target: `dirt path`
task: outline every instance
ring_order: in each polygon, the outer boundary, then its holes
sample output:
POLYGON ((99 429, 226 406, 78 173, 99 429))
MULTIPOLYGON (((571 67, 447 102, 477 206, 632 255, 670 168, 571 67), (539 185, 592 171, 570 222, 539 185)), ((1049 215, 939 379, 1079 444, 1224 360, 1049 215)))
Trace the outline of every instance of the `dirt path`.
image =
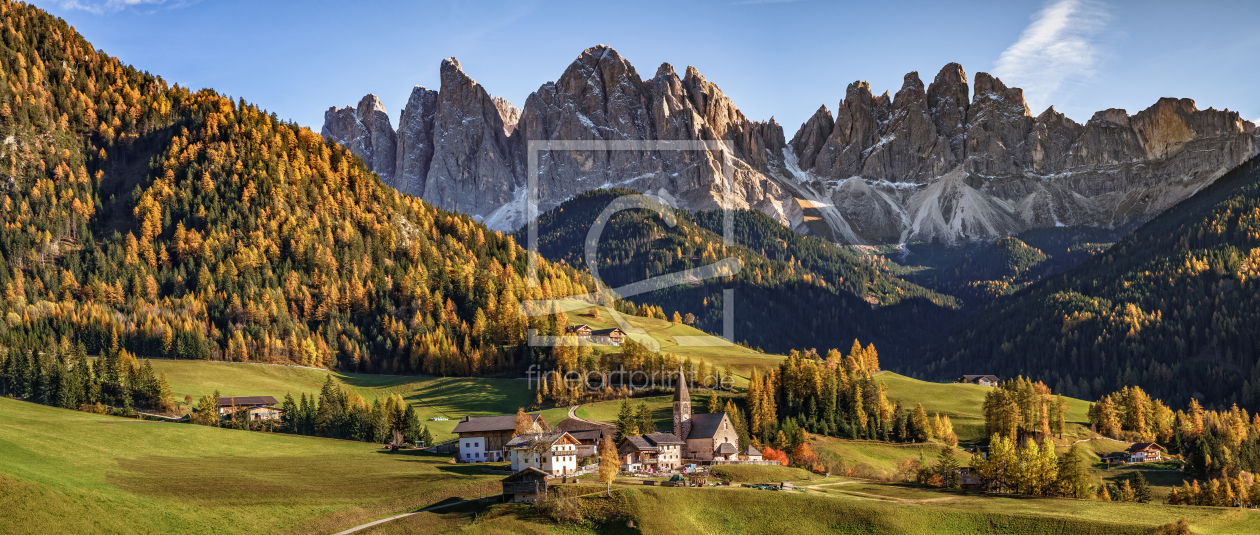
POLYGON ((568 418, 584 423, 601 427, 605 427, 609 425, 609 424, 602 422, 597 422, 584 419, 581 418, 576 415, 576 410, 581 407, 581 404, 570 407, 568 411, 568 418))
POLYGON ((468 500, 433 506, 408 513, 401 514, 364 524, 337 533, 334 535, 345 535, 359 531, 388 522, 422 513, 444 508, 486 498, 486 497, 476 498, 468 500))

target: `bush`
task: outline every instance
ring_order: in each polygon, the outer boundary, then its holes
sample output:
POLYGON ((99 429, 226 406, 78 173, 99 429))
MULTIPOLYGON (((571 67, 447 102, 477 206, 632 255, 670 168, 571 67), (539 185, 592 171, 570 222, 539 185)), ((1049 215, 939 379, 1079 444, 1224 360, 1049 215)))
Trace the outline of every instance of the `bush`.
POLYGON ((1180 518, 1175 522, 1171 522, 1157 527, 1152 533, 1152 535, 1194 535, 1194 532, 1190 530, 1188 521, 1184 518, 1180 518))
POLYGON ((552 520, 558 523, 579 523, 583 521, 583 517, 580 504, 578 498, 548 498, 537 503, 536 506, 540 513, 552 520))

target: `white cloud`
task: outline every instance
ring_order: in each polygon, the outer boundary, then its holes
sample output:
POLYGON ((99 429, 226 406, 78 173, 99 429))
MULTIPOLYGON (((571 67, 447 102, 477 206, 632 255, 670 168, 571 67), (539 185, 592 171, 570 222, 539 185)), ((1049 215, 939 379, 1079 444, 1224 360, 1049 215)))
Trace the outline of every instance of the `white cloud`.
MULTIPOLYGON (((103 14, 107 12, 116 12, 127 8, 131 8, 143 6, 153 6, 165 4, 167 0, 106 0, 102 1, 96 0, 61 0, 60 3, 63 8, 68 9, 76 9, 98 14, 103 14)), ((178 7, 186 4, 189 2, 177 1, 170 7, 178 7)))
POLYGON ((1053 0, 1032 17, 1032 22, 1020 35, 1019 39, 1002 53, 996 63, 994 72, 1006 85, 1023 88, 1030 106, 1035 112, 1042 109, 1063 91, 1091 77, 1098 61, 1099 52, 1093 40, 1105 27, 1108 16, 1105 5, 1087 0, 1053 0))

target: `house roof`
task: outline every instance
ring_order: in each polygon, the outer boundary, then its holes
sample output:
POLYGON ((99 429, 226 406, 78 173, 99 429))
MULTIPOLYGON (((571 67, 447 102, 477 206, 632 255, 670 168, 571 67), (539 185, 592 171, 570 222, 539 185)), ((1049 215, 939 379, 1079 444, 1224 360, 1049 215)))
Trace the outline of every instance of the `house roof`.
POLYGON ((605 329, 592 330, 592 336, 601 335, 610 335, 615 332, 624 333, 621 329, 617 328, 611 328, 605 329))
POLYGON ((504 447, 516 449, 528 449, 540 445, 552 446, 559 442, 570 442, 576 444, 577 440, 575 439, 567 432, 560 431, 540 434, 523 434, 512 438, 504 447))
POLYGON ((1148 442, 1140 442, 1132 445, 1124 451, 1134 453, 1153 450, 1163 451, 1165 449, 1156 443, 1148 442))
POLYGON ((974 381, 980 379, 988 379, 992 381, 999 381, 999 377, 992 375, 962 375, 963 379, 966 381, 974 381))
POLYGON ((738 450, 734 443, 724 442, 719 445, 715 450, 715 453, 728 455, 736 453, 738 450))
POLYGON ((675 387, 675 391, 673 401, 676 402, 684 401, 689 402, 690 398, 685 375, 681 366, 679 369, 678 381, 675 387))
POLYGON ((658 445, 678 445, 685 444, 685 441, 684 441, 672 433, 653 433, 645 435, 648 440, 658 445))
POLYGON ((595 441, 597 442, 601 440, 604 434, 604 430, 600 429, 588 429, 590 430, 568 431, 572 437, 580 441, 595 441))
POLYGON ((760 456, 763 454, 758 450, 750 445, 741 453, 742 455, 753 456, 760 456))
POLYGON ((701 439, 714 437, 720 426, 723 420, 727 417, 726 413, 707 414, 696 414, 691 417, 692 424, 688 439, 701 439))
POLYGON ((238 406, 255 405, 274 405, 278 403, 274 397, 270 396, 237 396, 235 397, 221 397, 217 399, 218 406, 223 407, 228 407, 234 405, 238 406))
POLYGON ((528 476, 540 477, 545 480, 551 476, 548 473, 536 467, 530 466, 513 474, 508 476, 501 481, 508 482, 517 481, 525 478, 528 476))
POLYGON ((576 324, 578 325, 573 325, 566 327, 566 332, 573 332, 578 331, 584 329, 590 330, 589 325, 583 324, 576 324))
POLYGON ((629 436, 624 438, 621 445, 623 446, 627 444, 640 451, 655 451, 657 447, 645 438, 640 436, 629 436))
MULTIPOLYGON (((466 416, 460 420, 452 432, 455 433, 468 433, 498 431, 511 431, 515 430, 515 422, 516 414, 511 415, 505 415, 482 417, 476 417, 466 416)), ((541 421, 541 415, 537 414, 528 414, 535 421, 541 421)))

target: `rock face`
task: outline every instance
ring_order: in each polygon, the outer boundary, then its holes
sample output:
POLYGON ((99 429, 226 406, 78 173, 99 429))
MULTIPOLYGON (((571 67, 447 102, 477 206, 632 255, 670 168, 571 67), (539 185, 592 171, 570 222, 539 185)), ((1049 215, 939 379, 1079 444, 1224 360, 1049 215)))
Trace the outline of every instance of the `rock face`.
POLYGON ((510 169, 510 147, 499 108, 484 88, 465 73, 456 59, 449 58, 441 64, 441 82, 433 124, 433 138, 434 154, 426 177, 423 197, 425 201, 443 208, 478 215, 488 214, 513 200, 515 180, 510 169))
POLYGON ((357 106, 339 109, 332 107, 325 112, 325 123, 320 133, 326 138, 335 140, 362 158, 369 169, 375 172, 388 184, 396 187, 394 180, 398 142, 395 131, 391 126, 387 112, 377 96, 370 93, 362 99, 357 106))
POLYGON ((662 64, 651 78, 643 79, 629 62, 608 46, 585 49, 557 80, 543 85, 519 108, 489 93, 462 71, 454 57, 442 62, 440 91, 415 87, 394 135, 380 102, 370 95, 355 108, 331 109, 325 114, 324 136, 345 144, 394 187, 446 209, 468 212, 498 229, 512 230, 526 223, 530 141, 628 141, 640 144, 610 151, 574 150, 539 151, 536 175, 538 210, 546 210, 583 191, 612 185, 638 189, 689 210, 726 207, 759 209, 798 230, 849 244, 989 240, 1039 227, 1069 225, 1113 226, 1148 219, 1215 180, 1227 170, 1258 153, 1257 128, 1231 111, 1198 110, 1190 99, 1164 99, 1133 116, 1121 109, 1102 110, 1082 126, 1050 107, 1034 118, 1021 91, 986 73, 977 73, 971 88, 963 67, 955 62, 942 67, 926 90, 917 73, 908 73, 895 96, 874 94, 866 81, 850 83, 834 114, 824 105, 799 128, 789 143, 777 121, 750 121, 721 90, 691 66, 680 77, 670 64, 662 64), (731 154, 643 145, 646 141, 717 140, 730 142, 731 154))
POLYGON ((397 132, 397 158, 395 167, 396 179, 395 187, 401 192, 420 197, 424 197, 426 178, 434 155, 433 134, 434 117, 437 109, 438 91, 429 90, 421 86, 416 86, 413 90, 406 106, 402 111, 397 132))
POLYGON ((790 146, 798 166, 788 166, 798 184, 793 193, 810 201, 803 216, 805 230, 850 243, 989 240, 1037 227, 1083 225, 1108 227, 1146 220, 1190 195, 1258 152, 1256 127, 1232 111, 1198 110, 1190 99, 1164 99, 1134 116, 1121 109, 1101 110, 1083 126, 1051 108, 1033 118, 1019 90, 984 72, 975 75, 974 96, 968 103, 967 77, 961 66, 951 63, 943 67, 925 93, 915 73, 908 74, 885 122, 882 118, 883 101, 862 82, 851 84, 837 112, 829 139, 820 149, 816 142, 829 121, 817 114, 804 124, 790 146))
POLYGON ((520 119, 521 114, 521 110, 505 99, 501 97, 493 97, 493 101, 499 113, 504 125, 505 134, 511 135, 520 119))

